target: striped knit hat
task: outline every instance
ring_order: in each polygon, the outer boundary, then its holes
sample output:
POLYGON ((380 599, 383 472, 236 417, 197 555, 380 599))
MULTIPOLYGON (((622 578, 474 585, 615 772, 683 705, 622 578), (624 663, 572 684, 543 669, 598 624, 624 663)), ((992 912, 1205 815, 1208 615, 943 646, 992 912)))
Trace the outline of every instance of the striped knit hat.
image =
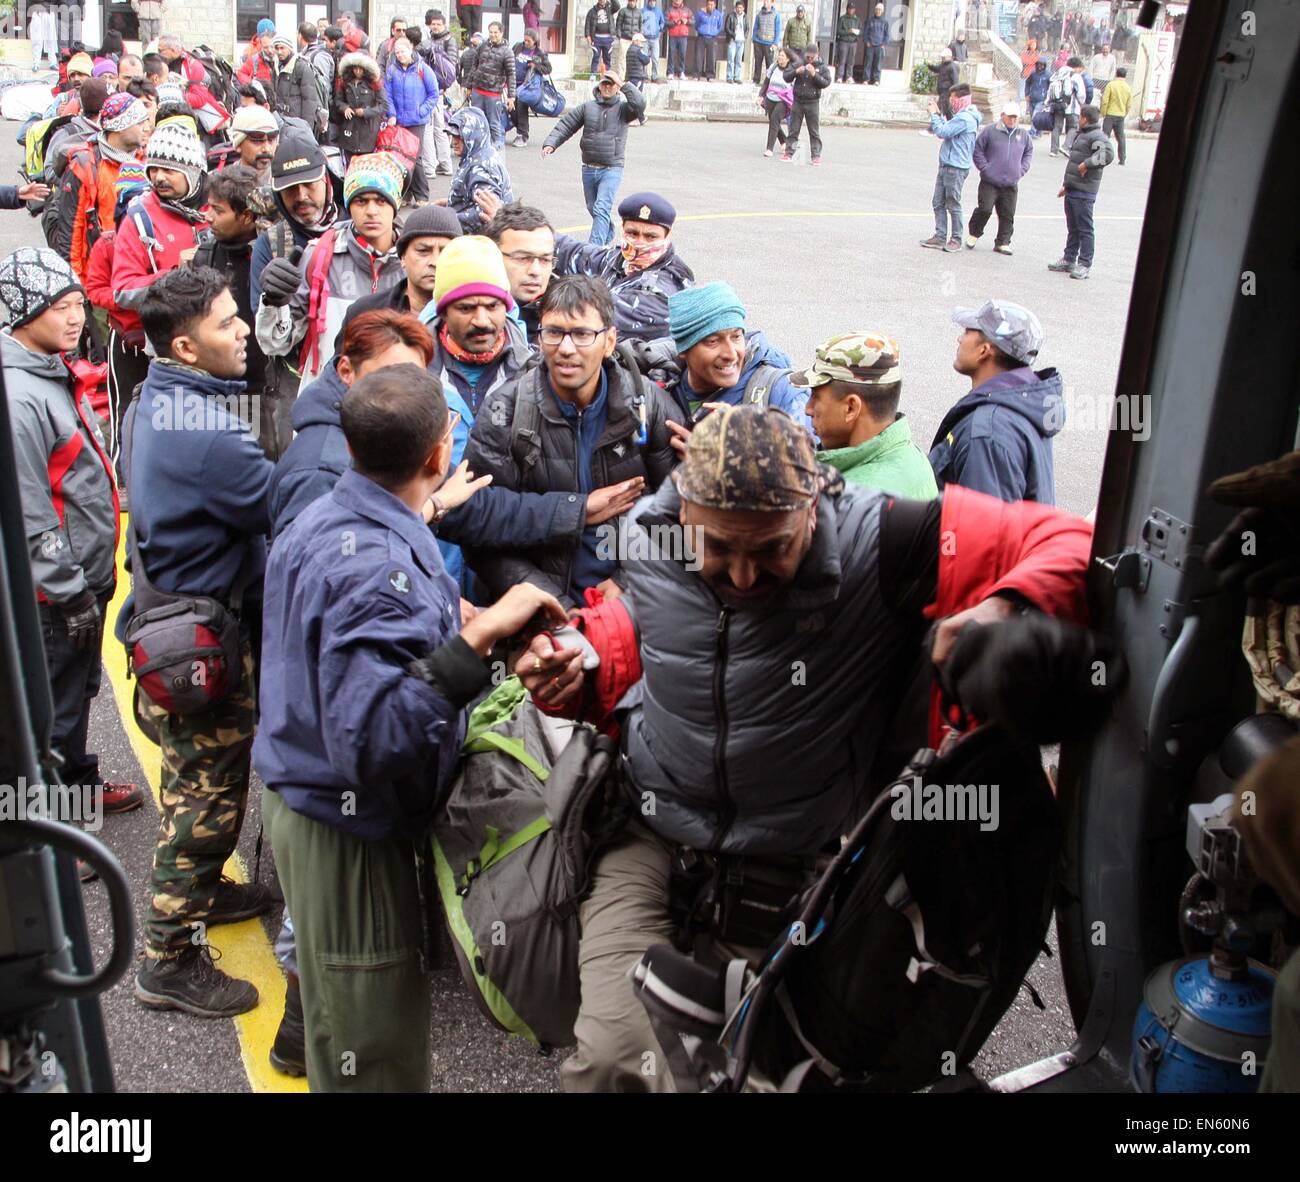
POLYGON ((391 203, 395 211, 400 207, 402 190, 405 179, 400 167, 386 152, 355 156, 349 164, 344 179, 344 205, 348 207, 356 197, 372 191, 391 203))
POLYGON ((144 163, 146 171, 151 167, 161 167, 182 172, 190 183, 187 197, 193 196, 198 190, 201 178, 206 170, 206 157, 198 135, 180 122, 170 122, 157 127, 148 142, 144 163))
POLYGON ((101 129, 106 132, 120 132, 147 120, 149 116, 149 110, 143 100, 124 92, 110 95, 101 110, 100 119, 101 129))

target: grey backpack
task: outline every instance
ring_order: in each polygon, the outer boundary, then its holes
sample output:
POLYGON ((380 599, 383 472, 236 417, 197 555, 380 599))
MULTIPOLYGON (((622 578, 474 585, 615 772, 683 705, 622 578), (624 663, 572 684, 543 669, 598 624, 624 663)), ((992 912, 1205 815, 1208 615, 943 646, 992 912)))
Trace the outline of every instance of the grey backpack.
POLYGON ((545 1049, 571 1045, 580 998, 578 905, 588 890, 591 859, 620 826, 605 792, 615 749, 614 742, 587 725, 546 720, 535 708, 517 678, 511 677, 489 695, 472 713, 460 770, 434 823, 432 846, 439 894, 463 977, 485 1015, 503 1029, 545 1049))

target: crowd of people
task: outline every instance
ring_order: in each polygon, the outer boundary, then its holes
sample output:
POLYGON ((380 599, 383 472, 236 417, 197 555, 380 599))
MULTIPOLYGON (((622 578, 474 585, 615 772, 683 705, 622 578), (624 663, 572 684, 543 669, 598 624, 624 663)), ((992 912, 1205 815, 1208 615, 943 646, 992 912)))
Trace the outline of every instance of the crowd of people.
MULTIPOLYGON (((1089 530, 1056 509, 1052 441, 1065 422, 1061 375, 1037 366, 1045 335, 1034 312, 1001 298, 956 311, 955 371, 970 383, 923 452, 903 408, 903 358, 888 331, 841 330, 798 365, 725 281, 701 283, 676 246, 677 209, 663 193, 637 191, 615 205, 627 129, 644 109, 610 63, 593 98, 556 124, 547 151, 581 130, 584 183, 608 221, 586 243, 555 231, 544 209, 518 198, 492 142, 513 94, 515 61, 494 27, 470 64, 472 102, 443 113, 437 63, 398 27, 374 57, 353 21, 287 37, 266 29, 238 70, 239 106, 211 126, 199 114, 208 97, 222 109, 220 79, 173 34, 136 62, 119 55, 113 91, 78 61, 57 101, 75 138, 50 144, 53 248, 21 248, 0 261, 0 338, 64 778, 98 787, 105 812, 138 807, 138 786, 105 781, 87 741, 126 505, 132 591, 113 627, 135 663, 137 720, 162 748, 161 813, 136 995, 142 1005, 222 1018, 254 1009, 258 991, 216 965, 207 932, 276 906, 267 884, 226 880, 256 768, 287 911, 277 947, 289 984, 272 1062, 321 1090, 427 1088, 429 992, 421 961, 428 889, 412 856, 454 772, 470 706, 490 687, 489 659, 508 658, 539 709, 607 722, 636 682, 643 697, 623 723, 629 791, 661 800, 598 865, 583 911, 582 1008, 564 1082, 574 1090, 670 1086, 641 1074, 641 1053, 656 1044, 625 976, 631 961, 666 932, 666 871, 675 845, 739 856, 806 857, 842 831, 861 801, 900 659, 919 643, 925 616, 946 618, 933 655, 941 662, 957 628, 1034 609, 1079 618, 1089 530), (794 698, 771 700, 809 639, 772 606, 816 621, 815 666, 831 681, 855 670, 829 749, 846 753, 811 811, 802 778, 773 753, 770 717, 785 719, 784 750, 826 749, 827 731, 794 698), (610 553, 607 528, 654 520, 701 532, 699 569, 610 553), (198 604, 223 656, 151 649, 152 608, 198 604), (611 676, 585 683, 582 655, 534 634, 538 621, 574 622, 606 650, 611 676), (212 670, 185 709, 150 672, 171 658, 212 670), (90 353, 106 326, 108 410, 64 359, 90 353), (418 178, 438 169, 440 133, 458 162, 447 199, 415 197, 418 178), (729 632, 746 690, 712 702, 707 686, 727 683, 729 632), (960 571, 937 540, 961 517, 960 571), (732 745, 700 751, 728 716, 732 745), (318 41, 337 68, 320 88, 318 41)), ((935 133, 982 170, 970 246, 996 207, 1003 246, 1031 149, 1011 112, 976 136, 958 85, 935 133)), ((806 121, 818 157, 817 97, 830 75, 812 46, 778 47, 772 67, 794 92, 787 155, 806 121)), ((1094 194, 1104 137, 1087 107, 1074 145, 1094 194)), ((43 197, 31 184, 0 188, 0 207, 43 197)), ((935 196, 961 194, 947 161, 935 196)), ((1077 258, 1092 257, 1078 212, 1077 258)), ((963 234, 959 205, 942 241, 963 234)))

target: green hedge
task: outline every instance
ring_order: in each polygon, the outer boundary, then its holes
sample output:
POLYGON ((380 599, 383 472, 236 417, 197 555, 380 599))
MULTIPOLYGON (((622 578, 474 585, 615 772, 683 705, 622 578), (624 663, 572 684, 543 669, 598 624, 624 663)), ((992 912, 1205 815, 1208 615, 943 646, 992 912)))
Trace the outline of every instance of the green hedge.
POLYGON ((937 74, 927 63, 920 63, 914 67, 911 77, 911 92, 918 94, 937 94, 937 74))

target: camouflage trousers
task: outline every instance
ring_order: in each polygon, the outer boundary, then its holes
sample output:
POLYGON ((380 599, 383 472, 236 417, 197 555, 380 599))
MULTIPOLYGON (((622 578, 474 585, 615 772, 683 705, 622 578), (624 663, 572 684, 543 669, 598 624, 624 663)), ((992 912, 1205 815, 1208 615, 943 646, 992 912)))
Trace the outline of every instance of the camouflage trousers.
POLYGON ((150 703, 143 704, 159 733, 162 761, 160 793, 161 819, 151 880, 151 905, 145 931, 145 953, 150 959, 167 959, 180 953, 189 943, 206 941, 206 921, 214 902, 224 864, 235 849, 245 813, 251 769, 250 759, 256 716, 255 662, 248 642, 243 643, 243 676, 237 691, 209 710, 184 716, 171 714, 150 703))

